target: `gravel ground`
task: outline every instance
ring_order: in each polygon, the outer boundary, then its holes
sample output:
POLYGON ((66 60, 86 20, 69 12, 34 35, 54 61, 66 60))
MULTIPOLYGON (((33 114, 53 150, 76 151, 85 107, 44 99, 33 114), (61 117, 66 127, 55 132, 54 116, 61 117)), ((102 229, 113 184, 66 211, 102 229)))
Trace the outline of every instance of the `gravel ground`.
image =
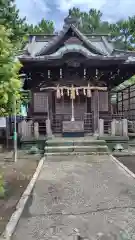
POLYGON ((135 156, 120 156, 122 157, 117 157, 117 159, 127 167, 134 173, 135 173, 135 156))
POLYGON ((73 233, 75 228, 79 230, 82 239, 100 239, 104 240, 129 239, 135 239, 135 180, 127 174, 124 170, 119 167, 111 160, 109 156, 83 156, 71 156, 69 157, 50 157, 45 161, 44 166, 40 174, 33 192, 31 196, 14 234, 12 240, 22 240, 26 239, 33 240, 45 240, 49 239, 68 240, 73 233), (126 238, 122 237, 119 236, 126 236, 126 238))
POLYGON ((5 195, 4 199, 0 199, 0 234, 4 231, 5 227, 16 207, 16 205, 27 186, 36 169, 38 163, 37 160, 33 159, 33 156, 29 156, 28 155, 29 159, 19 159, 16 163, 12 162, 6 162, 3 160, 7 153, 2 153, 4 154, 0 154, 0 176, 2 173, 3 178, 6 183, 7 189, 8 190, 6 195, 5 195))

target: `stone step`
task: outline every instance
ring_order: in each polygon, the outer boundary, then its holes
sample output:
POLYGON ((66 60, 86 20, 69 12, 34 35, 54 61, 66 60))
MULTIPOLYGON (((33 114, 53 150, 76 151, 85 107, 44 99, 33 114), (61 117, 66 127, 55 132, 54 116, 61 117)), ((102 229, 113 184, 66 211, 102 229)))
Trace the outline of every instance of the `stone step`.
POLYGON ((72 155, 70 156, 75 155, 83 156, 88 155, 108 155, 111 153, 107 152, 57 152, 53 153, 55 152, 51 153, 50 152, 48 153, 44 153, 44 156, 68 156, 72 155))
POLYGON ((135 147, 135 142, 129 142, 129 146, 131 147, 135 147))
POLYGON ((87 152, 108 152, 108 148, 105 144, 104 146, 98 145, 93 145, 91 146, 46 146, 44 150, 45 150, 45 153, 54 153, 69 152, 84 152, 82 153, 87 152))
POLYGON ((84 146, 95 145, 102 146, 106 145, 106 144, 105 140, 99 140, 83 139, 84 138, 76 139, 67 139, 63 138, 65 139, 52 140, 48 140, 46 143, 47 146, 55 146, 53 147, 58 146, 84 146))

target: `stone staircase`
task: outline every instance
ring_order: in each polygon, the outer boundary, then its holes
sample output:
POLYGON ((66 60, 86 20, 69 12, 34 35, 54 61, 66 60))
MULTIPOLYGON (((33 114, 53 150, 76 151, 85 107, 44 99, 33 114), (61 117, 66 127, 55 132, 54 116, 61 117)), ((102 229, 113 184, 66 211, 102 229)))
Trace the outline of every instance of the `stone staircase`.
POLYGON ((129 146, 135 148, 135 140, 131 140, 133 141, 129 141, 129 146))
POLYGON ((46 141, 46 144, 44 150, 44 154, 45 156, 62 155, 89 155, 98 154, 100 155, 109 154, 109 150, 106 144, 105 140, 99 140, 93 137, 89 137, 85 138, 86 137, 74 138, 64 138, 60 137, 62 138, 53 138, 46 141))

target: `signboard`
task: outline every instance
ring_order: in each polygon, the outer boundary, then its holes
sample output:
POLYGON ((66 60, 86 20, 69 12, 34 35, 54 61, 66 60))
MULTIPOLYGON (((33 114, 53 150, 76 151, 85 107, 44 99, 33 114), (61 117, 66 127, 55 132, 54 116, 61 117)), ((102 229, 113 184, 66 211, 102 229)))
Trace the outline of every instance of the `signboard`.
POLYGON ((6 118, 4 117, 0 117, 0 128, 6 128, 6 118))

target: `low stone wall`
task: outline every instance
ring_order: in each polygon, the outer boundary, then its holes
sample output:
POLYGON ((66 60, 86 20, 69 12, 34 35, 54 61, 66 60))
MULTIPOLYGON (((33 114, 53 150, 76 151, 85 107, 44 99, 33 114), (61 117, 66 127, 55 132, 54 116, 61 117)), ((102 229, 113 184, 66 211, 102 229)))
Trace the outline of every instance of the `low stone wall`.
POLYGON ((31 137, 32 136, 32 132, 33 122, 32 120, 28 121, 23 120, 23 121, 18 124, 18 134, 22 137, 31 137))
MULTIPOLYGON (((128 136, 128 121, 127 119, 123 119, 119 120, 113 119, 111 122, 111 128, 109 133, 108 131, 108 135, 115 136, 128 136)), ((104 136, 105 132, 105 130, 104 119, 99 119, 99 136, 104 136)))
POLYGON ((24 120, 18 124, 18 133, 21 137, 25 138, 29 138, 34 136, 37 140, 39 137, 39 126, 38 122, 34 122, 34 124, 32 120, 26 121, 24 120))

